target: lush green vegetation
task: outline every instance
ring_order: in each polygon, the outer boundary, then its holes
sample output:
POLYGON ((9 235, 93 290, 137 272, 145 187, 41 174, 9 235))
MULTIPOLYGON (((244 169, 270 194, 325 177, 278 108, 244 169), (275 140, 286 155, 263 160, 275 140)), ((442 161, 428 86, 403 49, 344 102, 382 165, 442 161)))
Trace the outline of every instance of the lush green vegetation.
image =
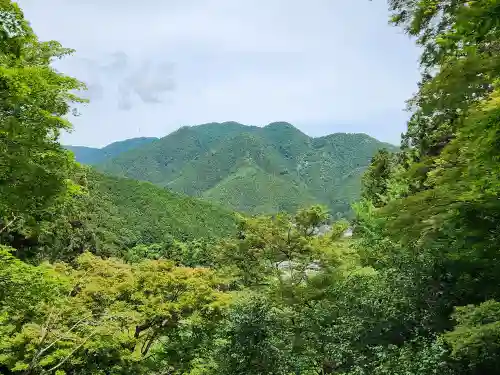
POLYGON ((360 179, 371 158, 378 149, 386 147, 394 152, 395 148, 362 134, 338 134, 317 138, 310 138, 288 123, 272 123, 263 128, 229 122, 208 124, 182 128, 156 142, 129 151, 101 163, 97 167, 106 173, 149 181, 189 195, 201 197, 232 209, 252 213, 271 213, 283 210, 291 212, 315 202, 324 203, 340 216, 350 213, 350 204, 359 198, 360 179))
MULTIPOLYGON (((329 233, 317 236, 318 228, 332 220, 322 206, 268 216, 236 217, 236 229, 222 210, 186 197, 182 198, 151 184, 102 176, 75 163, 54 137, 69 106, 54 112, 51 105, 65 103, 78 82, 52 72, 47 59, 36 60, 37 53, 51 54, 57 43, 40 44, 17 8, 10 1, 0 0, 0 20, 7 19, 10 29, 0 29, 0 93, 3 99, 0 148, 17 147, 9 154, 1 153, 1 173, 0 264, 0 373, 8 375, 63 374, 288 375, 292 374, 383 375, 479 375, 500 373, 500 93, 498 87, 500 3, 493 1, 390 0, 394 23, 400 24, 422 44, 424 76, 412 106, 413 114, 400 153, 382 151, 375 153, 363 179, 352 239, 341 236, 350 224, 346 220, 335 221, 329 233), (44 178, 39 189, 27 190, 28 179, 44 178), (212 230, 229 233, 224 239, 207 237, 212 230), (178 236, 202 236, 197 240, 166 235, 175 230, 178 236), (196 227, 190 216, 204 221, 196 227), (32 92, 31 80, 41 86, 32 92)), ((265 151, 243 165, 243 172, 256 176, 270 154, 265 151)), ((234 135, 241 141, 262 150, 262 137, 234 135)), ((295 131, 282 123, 266 128, 273 136, 295 131)), ((326 137, 317 147, 335 150, 337 140, 326 137)), ((182 129, 189 140, 193 129, 182 129)), ((281 153, 292 145, 284 141, 281 153)), ((227 179, 224 184, 243 185, 227 179)), ((237 134, 240 125, 230 124, 237 134)), ((208 125, 199 134, 212 131, 208 125)), ((354 156, 345 156, 355 166, 354 156)))
POLYGON ((308 193, 303 187, 295 185, 284 179, 278 178, 267 173, 253 163, 249 162, 246 166, 243 163, 238 170, 220 182, 215 187, 204 192, 202 196, 209 201, 224 202, 226 206, 231 207, 238 211, 242 212, 246 211, 250 208, 252 212, 276 212, 285 211, 292 212, 304 205, 310 205, 315 202, 315 198, 308 193))
POLYGON ((67 196, 62 196, 49 207, 31 214, 27 214, 17 217, 0 235, 1 242, 14 246, 18 257, 25 260, 56 259, 67 260, 86 250, 102 256, 122 256, 137 245, 148 245, 158 243, 172 243, 178 240, 190 242, 202 238, 207 242, 236 232, 236 218, 233 213, 203 201, 173 193, 149 183, 126 179, 106 176, 86 168, 74 168, 79 172, 72 177, 79 185, 79 191, 67 196))
POLYGON ((77 162, 91 165, 103 162, 104 160, 118 156, 122 153, 133 149, 149 143, 157 139, 152 137, 139 137, 116 142, 110 144, 102 148, 96 148, 81 146, 65 146, 65 148, 71 151, 74 155, 77 162))
POLYGON ((163 242, 172 238, 185 241, 201 238, 211 239, 229 235, 236 231, 236 219, 233 213, 212 204, 186 196, 180 195, 158 187, 148 182, 139 182, 134 180, 112 177, 89 171, 87 175, 89 190, 88 200, 92 207, 88 221, 99 235, 100 249, 99 254, 106 249, 108 254, 112 244, 120 250, 128 249, 138 244, 149 244, 163 242))
POLYGON ((21 11, 9 1, 1 0, 2 24, 0 28, 0 124, 0 216, 9 222, 15 220, 20 214, 32 212, 50 204, 58 194, 64 194, 72 189, 71 184, 65 179, 73 164, 70 156, 57 141, 60 132, 71 126, 63 117, 69 110, 71 103, 82 101, 70 92, 82 88, 81 84, 75 79, 57 74, 49 65, 51 61, 67 55, 71 50, 66 49, 56 42, 40 42, 21 15, 21 11))

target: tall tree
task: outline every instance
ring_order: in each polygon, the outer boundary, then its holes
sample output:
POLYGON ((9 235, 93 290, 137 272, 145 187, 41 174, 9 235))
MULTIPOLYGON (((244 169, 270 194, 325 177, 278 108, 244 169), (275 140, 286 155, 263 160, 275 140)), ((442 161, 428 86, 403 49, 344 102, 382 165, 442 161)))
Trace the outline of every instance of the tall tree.
POLYGON ((69 178, 74 162, 68 152, 64 150, 58 142, 58 138, 62 130, 68 130, 72 127, 65 117, 70 111, 72 103, 83 102, 73 92, 83 88, 83 84, 58 72, 50 65, 53 60, 67 55, 73 52, 54 41, 44 42, 39 41, 17 5, 9 0, 0 0, 0 231, 3 231, 21 216, 28 213, 32 214, 45 207, 57 196, 70 188, 69 178))
POLYGON ((432 161, 454 137, 471 107, 489 95, 500 72, 500 5, 497 1, 435 0, 413 1, 409 0, 389 0, 393 23, 403 27, 408 34, 417 38, 417 42, 423 49, 421 60, 423 74, 419 91, 409 102, 409 107, 413 112, 407 131, 403 139, 404 146, 413 148, 412 156, 421 166, 413 170, 417 174, 423 174, 432 169, 432 161))
POLYGON ((392 155, 385 149, 377 151, 377 154, 373 156, 370 166, 363 176, 362 198, 369 200, 376 206, 381 206, 385 203, 389 187, 389 181, 392 176, 393 168, 392 155))
POLYGON ((402 26, 424 48, 421 61, 424 72, 419 92, 411 101, 413 112, 405 138, 403 161, 411 160, 405 166, 410 187, 405 198, 397 197, 378 209, 364 211, 360 221, 363 230, 363 260, 384 274, 391 275, 397 285, 405 278, 407 285, 401 289, 408 299, 414 301, 416 329, 429 339, 441 335, 435 344, 443 343, 452 350, 446 355, 447 369, 454 374, 497 373, 499 368, 498 333, 498 302, 500 298, 498 256, 500 241, 500 222, 498 196, 500 192, 499 161, 500 128, 498 80, 500 76, 499 51, 500 1, 425 0, 419 1, 395 0, 390 2, 394 22, 402 26))

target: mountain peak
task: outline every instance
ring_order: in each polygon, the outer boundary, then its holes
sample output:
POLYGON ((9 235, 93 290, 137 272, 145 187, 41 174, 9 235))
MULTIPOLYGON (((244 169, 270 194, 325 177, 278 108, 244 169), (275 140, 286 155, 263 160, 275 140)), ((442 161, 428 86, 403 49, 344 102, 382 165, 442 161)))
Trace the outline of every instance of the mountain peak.
POLYGON ((291 123, 283 121, 278 121, 276 122, 272 122, 265 126, 264 128, 270 128, 275 129, 273 128, 280 129, 292 129, 299 130, 291 124, 291 123))
POLYGON ((198 132, 228 132, 226 131, 239 132, 251 129, 253 126, 249 126, 233 121, 228 121, 224 122, 217 122, 207 123, 190 127, 190 129, 194 130, 198 132))
POLYGON ((302 144, 310 141, 310 137, 294 126, 287 122, 282 121, 278 122, 274 122, 270 123, 262 128, 262 132, 266 137, 282 144, 289 144, 291 148, 296 148, 295 152, 300 152, 301 146, 298 146, 297 142, 302 144))

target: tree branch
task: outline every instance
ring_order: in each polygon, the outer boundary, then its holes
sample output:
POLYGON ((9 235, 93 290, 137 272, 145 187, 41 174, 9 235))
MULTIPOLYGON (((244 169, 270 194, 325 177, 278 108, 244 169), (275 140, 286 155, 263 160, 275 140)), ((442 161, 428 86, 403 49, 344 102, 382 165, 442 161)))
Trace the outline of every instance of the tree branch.
POLYGON ((18 219, 18 217, 14 215, 14 218, 10 221, 2 228, 0 230, 0 234, 2 233, 18 219))
POLYGON ((97 331, 97 329, 95 329, 85 340, 72 351, 58 364, 47 371, 44 371, 41 373, 50 372, 48 373, 52 372, 56 370, 63 365, 66 361, 90 339, 97 331))

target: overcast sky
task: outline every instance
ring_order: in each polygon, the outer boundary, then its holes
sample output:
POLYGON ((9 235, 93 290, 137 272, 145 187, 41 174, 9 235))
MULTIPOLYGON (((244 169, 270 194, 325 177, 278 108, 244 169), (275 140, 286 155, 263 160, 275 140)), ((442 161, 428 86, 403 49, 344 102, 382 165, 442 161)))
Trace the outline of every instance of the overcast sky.
POLYGON ((163 136, 182 126, 211 122, 235 121, 260 126, 275 121, 288 121, 313 137, 336 132, 365 132, 381 140, 398 143, 408 115, 404 110, 406 101, 415 91, 418 78, 418 51, 411 40, 396 28, 389 26, 386 1, 378 0, 151 0, 19 0, 19 4, 41 40, 55 39, 78 52, 57 64, 57 68, 86 82, 91 103, 81 109, 81 116, 71 119, 76 130, 63 136, 63 144, 102 146, 114 141, 139 136, 163 136))

